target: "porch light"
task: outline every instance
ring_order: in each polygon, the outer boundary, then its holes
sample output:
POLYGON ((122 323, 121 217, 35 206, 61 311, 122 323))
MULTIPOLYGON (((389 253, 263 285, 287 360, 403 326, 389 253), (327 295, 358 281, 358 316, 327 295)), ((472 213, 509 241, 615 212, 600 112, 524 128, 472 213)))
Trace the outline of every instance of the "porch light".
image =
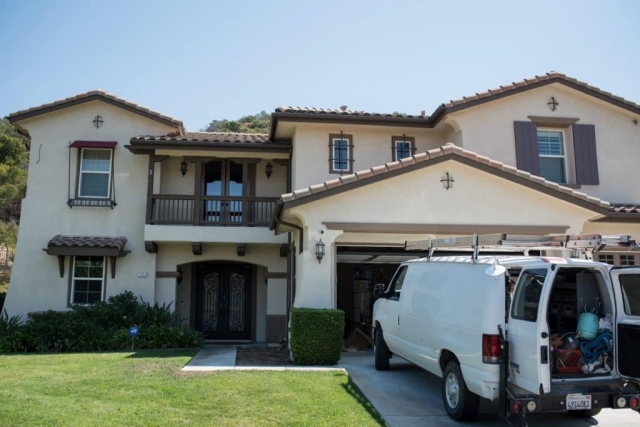
POLYGON ((265 173, 268 179, 270 179, 270 175, 271 176, 273 171, 273 167, 271 163, 269 161, 265 167, 265 173))
POLYGON ((183 160, 180 165, 180 170, 183 177, 186 175, 187 169, 187 164, 186 160, 183 160))
POLYGON ((323 241, 322 243, 321 237, 320 239, 316 244, 316 257, 320 263, 325 254, 325 245, 323 241))
POLYGON ((447 190, 453 187, 454 180, 452 175, 451 175, 447 172, 446 171, 446 176, 442 179, 440 181, 445 189, 447 190))

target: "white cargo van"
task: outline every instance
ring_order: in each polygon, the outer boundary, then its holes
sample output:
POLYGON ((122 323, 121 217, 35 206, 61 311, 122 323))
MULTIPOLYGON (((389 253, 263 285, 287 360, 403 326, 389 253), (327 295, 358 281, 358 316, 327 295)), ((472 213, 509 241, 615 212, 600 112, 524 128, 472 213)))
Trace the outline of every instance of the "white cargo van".
MULTIPOLYGON (((569 411, 578 416, 593 416, 603 408, 630 408, 638 411, 640 395, 640 268, 627 267, 621 268, 587 260, 538 256, 478 256, 478 239, 474 237, 473 255, 467 256, 430 257, 402 263, 383 293, 378 289, 373 311, 373 328, 376 370, 389 370, 389 358, 395 354, 441 377, 444 407, 451 418, 461 421, 474 419, 481 398, 499 399, 500 414, 507 419, 515 417, 518 425, 526 425, 526 413, 569 411)), ((569 247, 570 236, 562 236, 564 248, 569 247)), ((627 250, 633 249, 636 243, 627 240, 627 250)))

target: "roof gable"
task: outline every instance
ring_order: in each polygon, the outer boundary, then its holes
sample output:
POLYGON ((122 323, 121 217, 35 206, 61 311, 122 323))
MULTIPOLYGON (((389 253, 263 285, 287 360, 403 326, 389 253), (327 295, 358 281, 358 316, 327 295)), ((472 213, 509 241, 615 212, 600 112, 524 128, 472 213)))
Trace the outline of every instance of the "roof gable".
POLYGON ((555 71, 551 71, 540 76, 536 76, 464 97, 441 104, 430 116, 422 114, 418 115, 372 113, 343 109, 325 109, 302 107, 278 107, 272 115, 270 137, 274 138, 278 120, 302 122, 306 121, 325 122, 335 122, 355 124, 375 124, 391 126, 435 127, 447 114, 458 111, 541 87, 556 83, 560 84, 629 111, 636 114, 640 114, 640 105, 564 74, 555 71))
POLYGON ((603 215, 619 214, 610 203, 547 180, 516 168, 448 143, 443 147, 427 151, 399 161, 389 163, 331 180, 283 195, 277 205, 271 224, 271 229, 275 229, 276 223, 283 210, 315 201, 357 188, 446 161, 453 160, 510 181, 603 215))
POLYGON ((98 100, 126 110, 133 113, 172 127, 178 130, 181 134, 184 133, 184 127, 182 121, 147 108, 127 100, 108 93, 102 90, 95 90, 84 93, 75 96, 12 113, 8 117, 9 121, 14 124, 20 121, 74 106, 93 101, 98 100))

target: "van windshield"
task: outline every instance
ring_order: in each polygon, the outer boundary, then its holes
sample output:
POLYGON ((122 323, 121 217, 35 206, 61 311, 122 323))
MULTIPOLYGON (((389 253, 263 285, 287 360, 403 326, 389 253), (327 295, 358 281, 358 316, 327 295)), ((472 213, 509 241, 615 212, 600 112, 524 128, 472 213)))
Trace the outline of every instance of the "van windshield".
POLYGON ((533 322, 537 322, 538 309, 543 286, 548 270, 543 268, 525 270, 521 273, 516 287, 515 296, 512 306, 511 318, 533 322))

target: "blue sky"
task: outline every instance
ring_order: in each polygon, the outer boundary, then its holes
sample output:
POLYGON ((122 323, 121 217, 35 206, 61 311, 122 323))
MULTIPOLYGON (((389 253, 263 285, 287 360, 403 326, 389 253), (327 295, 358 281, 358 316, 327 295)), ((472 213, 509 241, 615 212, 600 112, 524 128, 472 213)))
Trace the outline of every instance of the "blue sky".
POLYGON ((101 88, 142 105, 183 120, 188 130, 200 130, 212 119, 233 118, 286 105, 337 108, 342 104, 356 110, 417 114, 424 109, 429 115, 440 103, 555 69, 640 104, 640 1, 445 1, 248 1, 68 1, 4 0, 0 9, 0 38, 3 42, 3 65, 0 69, 0 116, 97 88, 101 88))

